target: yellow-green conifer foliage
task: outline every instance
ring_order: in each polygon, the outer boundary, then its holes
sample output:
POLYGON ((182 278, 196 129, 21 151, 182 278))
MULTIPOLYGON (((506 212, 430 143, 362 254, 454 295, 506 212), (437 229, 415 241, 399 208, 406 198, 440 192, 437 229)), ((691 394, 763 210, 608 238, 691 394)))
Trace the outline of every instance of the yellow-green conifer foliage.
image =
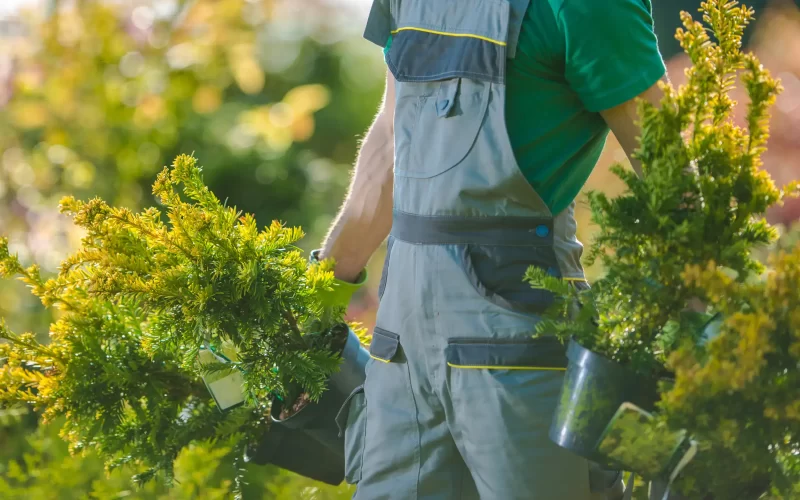
MULTIPOLYGON (((768 208, 799 191, 796 182, 780 190, 760 167, 768 136, 768 112, 781 88, 754 56, 740 51, 742 31, 753 18, 753 11, 730 0, 712 0, 701 3, 705 26, 684 12, 676 37, 692 61, 686 84, 677 89, 661 83, 664 95, 659 107, 640 102, 641 134, 637 158, 643 163, 643 179, 618 167, 616 171, 628 188, 620 197, 610 199, 600 192, 590 194, 593 219, 600 229, 589 257, 601 259, 607 274, 582 293, 537 269, 529 270, 528 280, 551 289, 558 296, 553 318, 541 324, 540 331, 578 340, 582 345, 646 375, 674 378, 674 385, 666 385, 653 424, 652 444, 669 437, 664 430, 683 431, 699 443, 699 453, 673 485, 690 497, 751 500, 771 487, 776 498, 798 498, 800 487, 800 250, 777 254, 765 279, 759 279, 765 269, 754 252, 774 242, 778 232, 762 218, 768 208), (746 128, 733 125, 730 90, 740 72, 749 98, 746 128), (708 304, 708 313, 720 313, 725 320, 718 336, 709 341, 708 315, 689 312, 686 307, 694 297, 708 304), (584 306, 578 310, 572 307, 577 300, 584 306)), ((635 445, 615 450, 631 465, 649 458, 646 441, 640 438, 635 445)))
POLYGON ((797 498, 800 491, 800 344, 800 247, 790 253, 780 252, 770 260, 770 271, 762 278, 743 282, 713 264, 690 266, 684 274, 687 284, 703 289, 715 308, 725 315, 719 334, 700 350, 689 344, 671 355, 669 365, 676 375, 675 386, 661 398, 662 420, 672 427, 688 429, 702 446, 696 464, 688 470, 682 487, 713 491, 720 498, 734 498, 741 485, 760 480, 772 481, 777 498, 797 498))
POLYGON ((768 136, 768 112, 781 88, 754 56, 740 51, 742 32, 754 15, 752 9, 725 0, 712 0, 700 4, 706 26, 682 12, 683 27, 675 34, 692 62, 686 84, 677 89, 664 81, 660 85, 664 95, 658 107, 642 100, 639 106, 641 131, 640 144, 635 156, 642 162, 643 178, 617 165, 615 172, 626 183, 626 191, 612 200, 602 193, 589 193, 593 219, 599 228, 588 260, 601 259, 606 274, 592 285, 592 290, 580 292, 537 269, 530 269, 527 280, 555 291, 557 296, 556 320, 542 323, 540 331, 575 338, 584 346, 648 375, 663 373, 667 358, 687 335, 697 342, 702 318, 684 312, 692 297, 702 297, 703 290, 684 282, 681 274, 688 265, 704 265, 711 260, 738 273, 743 278, 762 272, 762 264, 752 256, 753 248, 774 241, 777 232, 762 218, 767 209, 798 190, 797 184, 778 189, 760 165, 768 136), (728 96, 738 72, 742 72, 748 96, 747 128, 736 127, 732 120, 733 100, 728 96), (562 320, 576 299, 585 306, 567 322, 562 320))
POLYGON ((198 440, 236 441, 240 447, 266 430, 270 395, 286 396, 288 387, 300 386, 314 399, 322 393, 328 376, 338 368, 337 339, 329 332, 340 323, 345 309, 324 306, 320 299, 333 282, 332 262, 308 264, 294 244, 303 234, 276 221, 261 231, 253 218, 221 203, 202 182, 201 170, 193 156, 181 156, 158 176, 153 189, 163 208, 150 208, 139 213, 110 206, 98 198, 83 202, 67 197, 61 206, 85 232, 81 248, 62 263, 58 276, 44 281, 35 265, 23 268, 16 256, 8 254, 7 242, 0 239, 0 275, 19 277, 46 306, 59 310, 59 320, 51 326, 50 343, 42 344, 31 334, 17 335, 3 327, 0 337, 8 342, 0 345, 0 404, 7 406, 31 404, 47 419, 67 417, 62 433, 74 450, 93 448, 112 466, 129 463, 151 467, 137 479, 144 480, 163 470, 170 478, 174 461, 183 448, 198 440), (215 407, 200 377, 206 372, 235 369, 243 371, 249 404, 224 414, 215 407), (232 347, 232 363, 197 367, 197 352, 206 346, 222 349, 232 347))

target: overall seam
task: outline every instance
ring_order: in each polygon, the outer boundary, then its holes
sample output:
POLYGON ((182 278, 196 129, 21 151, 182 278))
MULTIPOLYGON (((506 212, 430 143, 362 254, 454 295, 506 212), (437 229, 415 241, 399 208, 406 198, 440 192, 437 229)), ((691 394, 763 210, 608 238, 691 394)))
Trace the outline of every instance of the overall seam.
POLYGON ((422 437, 422 430, 420 424, 418 407, 413 389, 413 385, 411 379, 411 370, 409 360, 406 354, 406 368, 408 376, 407 379, 408 388, 414 407, 414 416, 415 414, 414 424, 417 430, 417 445, 415 451, 415 465, 417 469, 417 477, 414 489, 414 498, 419 499, 419 489, 421 478, 421 463, 422 437))

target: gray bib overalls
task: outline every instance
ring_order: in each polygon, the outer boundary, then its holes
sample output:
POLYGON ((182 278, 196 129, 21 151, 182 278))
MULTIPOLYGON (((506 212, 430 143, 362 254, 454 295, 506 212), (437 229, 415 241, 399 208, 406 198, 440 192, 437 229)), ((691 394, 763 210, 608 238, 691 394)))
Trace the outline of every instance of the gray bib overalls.
POLYGON ((539 316, 552 300, 549 294, 522 281, 526 269, 533 264, 585 287, 572 207, 554 216, 518 169, 505 126, 505 65, 513 55, 521 20, 530 0, 376 0, 367 27, 367 38, 383 46, 391 32, 393 39, 386 61, 397 83, 395 109, 394 217, 380 289, 380 303, 363 392, 352 395, 346 423, 347 481, 357 484, 357 500, 397 499, 578 500, 612 500, 622 496, 620 474, 601 471, 549 441, 548 432, 566 364, 565 348, 553 338, 532 338, 539 316))

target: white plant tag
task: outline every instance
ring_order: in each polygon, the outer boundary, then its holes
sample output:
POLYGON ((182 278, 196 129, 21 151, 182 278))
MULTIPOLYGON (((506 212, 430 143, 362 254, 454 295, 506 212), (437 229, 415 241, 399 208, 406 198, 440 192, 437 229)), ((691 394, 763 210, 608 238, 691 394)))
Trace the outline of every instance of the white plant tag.
MULTIPOLYGON (((202 377, 205 384, 220 410, 226 410, 234 408, 244 403, 245 399, 244 388, 244 383, 241 372, 236 369, 231 372, 222 371, 208 374, 202 377)), ((206 349, 202 349, 198 356, 198 361, 203 364, 210 364, 218 360, 212 352, 206 349)))

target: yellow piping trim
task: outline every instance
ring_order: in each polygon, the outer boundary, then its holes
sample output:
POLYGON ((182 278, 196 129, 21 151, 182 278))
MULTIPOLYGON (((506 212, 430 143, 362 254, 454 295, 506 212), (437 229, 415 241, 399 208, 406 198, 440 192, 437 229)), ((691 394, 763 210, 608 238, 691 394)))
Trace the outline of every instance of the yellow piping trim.
POLYGON ((371 358, 384 363, 390 363, 390 360, 382 359, 384 358, 379 358, 371 354, 370 355, 371 358))
POLYGON ((390 33, 394 35, 401 31, 410 30, 423 32, 433 34, 454 37, 466 37, 479 39, 485 41, 501 46, 507 46, 506 42, 496 40, 478 35, 472 34, 467 34, 451 33, 432 30, 414 27, 405 27, 396 29, 390 33))
POLYGON ((469 369, 498 369, 521 370, 530 370, 553 371, 566 371, 566 368, 548 367, 541 367, 519 366, 484 366, 462 365, 458 365, 448 362, 447 365, 454 368, 469 369))

